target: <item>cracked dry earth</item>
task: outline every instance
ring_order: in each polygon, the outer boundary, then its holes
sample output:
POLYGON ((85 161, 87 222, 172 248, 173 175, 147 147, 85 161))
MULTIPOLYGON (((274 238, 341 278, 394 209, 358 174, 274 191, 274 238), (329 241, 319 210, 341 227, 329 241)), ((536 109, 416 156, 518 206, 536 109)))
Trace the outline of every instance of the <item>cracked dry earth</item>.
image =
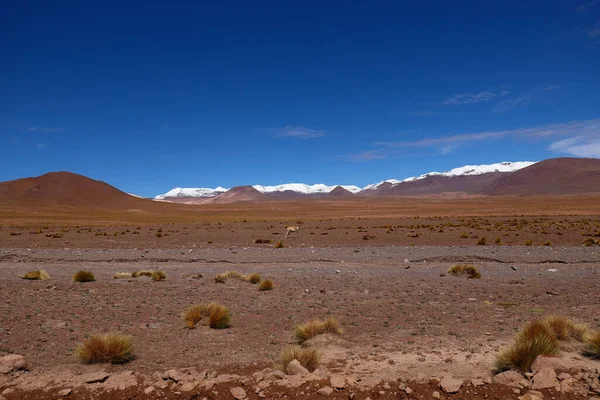
MULTIPOLYGON (((226 399, 241 395, 233 388, 243 388, 245 398, 382 398, 518 399, 528 390, 491 383, 494 356, 526 322, 544 315, 562 314, 600 329, 600 247, 548 247, 500 246, 364 247, 323 248, 139 249, 0 249, 0 356, 13 353, 25 356, 28 370, 0 374, 0 399, 155 399, 226 399), (313 318, 336 317, 344 331, 340 337, 325 335, 311 342, 323 352, 322 368, 302 379, 282 376, 272 367, 282 349, 292 343, 293 327, 313 318), (134 336, 136 359, 125 365, 82 365, 72 356, 75 346, 93 333, 116 332, 134 336), (232 326, 226 330, 185 329, 179 314, 191 304, 216 300, 232 310, 232 326), (215 274, 233 269, 243 273, 257 272, 274 280, 275 290, 262 292, 249 283, 229 279, 225 284, 214 283, 215 274), (146 278, 115 280, 113 274, 138 269, 159 269, 167 273, 167 281, 155 282, 146 278), (483 273, 480 280, 450 276, 446 272, 454 263, 472 263, 483 273), (448 376, 465 381, 456 395, 439 389, 439 379, 448 376), (52 278, 45 281, 25 281, 18 277, 25 272, 44 268, 52 278), (70 276, 80 268, 94 272, 97 282, 73 283, 70 276), (334 376, 344 376, 344 386, 326 394, 334 376), (201 279, 192 279, 191 274, 203 274, 201 279), (85 383, 94 374, 101 378, 85 383)), ((591 398, 592 393, 557 391, 560 386, 542 390, 541 397, 549 399, 591 398)), ((584 372, 600 368, 600 362, 584 358, 572 349, 563 351, 584 372)))

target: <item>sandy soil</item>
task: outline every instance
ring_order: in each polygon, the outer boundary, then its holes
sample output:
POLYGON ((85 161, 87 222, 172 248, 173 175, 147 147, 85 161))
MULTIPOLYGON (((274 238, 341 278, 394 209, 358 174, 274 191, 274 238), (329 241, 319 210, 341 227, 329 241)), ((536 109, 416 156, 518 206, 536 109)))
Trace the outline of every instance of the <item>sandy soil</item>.
POLYGON ((415 380, 449 374, 465 379, 490 377, 495 354, 525 322, 546 314, 563 314, 599 329, 600 247, 448 246, 346 247, 322 248, 270 248, 108 249, 24 249, 6 248, 0 250, 0 316, 0 351, 26 355, 31 370, 51 370, 57 366, 78 371, 83 367, 73 358, 72 349, 90 334, 101 332, 120 332, 134 336, 136 360, 124 366, 108 366, 109 371, 133 370, 146 373, 189 367, 233 373, 253 371, 271 366, 285 346, 291 343, 294 325, 316 318, 336 316, 345 331, 341 337, 326 343, 324 363, 330 371, 394 381, 400 378, 415 380), (232 313, 232 327, 226 330, 184 329, 179 313, 189 305, 212 300, 228 305, 232 313), (215 274, 228 270, 256 272, 275 281, 275 290, 262 293, 252 284, 232 280, 223 285, 213 282, 215 274), (162 269, 169 279, 159 283, 146 279, 112 280, 114 273, 139 269, 162 269), (464 262, 476 265, 484 276, 479 281, 459 278, 445 274, 450 265, 464 262), (46 281, 23 281, 18 275, 43 267, 52 277, 46 281), (95 272, 96 283, 72 283, 71 275, 80 268, 95 272), (193 273, 203 274, 201 279, 186 278, 193 273))

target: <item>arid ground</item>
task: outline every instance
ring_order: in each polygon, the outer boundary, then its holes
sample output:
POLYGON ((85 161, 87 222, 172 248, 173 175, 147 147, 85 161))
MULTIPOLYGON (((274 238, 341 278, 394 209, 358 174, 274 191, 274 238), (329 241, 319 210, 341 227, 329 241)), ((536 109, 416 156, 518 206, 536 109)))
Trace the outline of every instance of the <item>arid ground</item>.
MULTIPOLYGON (((327 398, 316 391, 330 385, 331 374, 345 377, 348 386, 333 391, 328 398, 431 398, 474 399, 479 398, 516 399, 527 391, 491 383, 495 356, 527 321, 551 314, 565 315, 594 329, 600 329, 600 245, 582 246, 584 240, 600 238, 600 196, 564 197, 551 198, 385 199, 195 206, 178 206, 177 211, 105 211, 39 207, 34 214, 21 207, 0 210, 0 356, 11 353, 25 356, 28 372, 0 375, 0 395, 8 399, 55 399, 60 390, 72 389, 67 398, 214 398, 233 398, 229 388, 244 387, 247 398, 327 398), (293 341, 293 329, 298 323, 334 316, 344 329, 342 335, 317 337, 312 344, 323 352, 321 374, 304 381, 262 387, 281 351, 293 341), (134 336, 135 360, 123 365, 85 365, 76 360, 72 350, 90 334, 116 332, 134 336), (190 305, 214 300, 228 306, 233 316, 230 329, 186 329, 179 314, 190 305), (256 272, 274 281, 275 289, 260 292, 254 284, 233 280, 216 284, 214 275, 229 270, 256 272), (112 279, 116 273, 142 269, 163 270, 168 279, 156 283, 148 278, 112 279), (482 274, 481 280, 448 275, 447 269, 458 263, 474 264, 482 274), (438 388, 438 379, 447 376, 465 380, 459 394, 448 394, 438 388), (185 371, 197 371, 196 384, 183 387, 185 380, 169 377, 168 370, 185 371), (44 281, 25 281, 18 276, 37 269, 45 269, 52 278, 44 281), (94 272, 97 282, 74 283, 71 275, 80 268, 94 272), (96 383, 78 382, 76 378, 101 371, 107 374, 96 383), (299 235, 284 239, 285 225, 300 225, 299 235), (136 384, 110 386, 111 381, 131 375, 136 384), (272 243, 254 244, 255 239, 268 239, 272 243), (485 236, 486 245, 476 245, 485 236), (273 246, 283 240, 283 249, 273 246)), ((572 345, 562 352, 575 367, 600 368, 600 362, 582 357, 572 345)), ((540 391, 548 398, 565 399, 591 397, 552 388, 540 391)))

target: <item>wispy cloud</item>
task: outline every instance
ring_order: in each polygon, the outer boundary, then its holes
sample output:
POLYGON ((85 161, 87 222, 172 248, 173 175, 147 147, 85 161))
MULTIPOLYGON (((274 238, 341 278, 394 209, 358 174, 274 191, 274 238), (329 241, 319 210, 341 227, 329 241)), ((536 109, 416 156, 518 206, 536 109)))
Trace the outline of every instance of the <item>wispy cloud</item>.
POLYGON ((600 156, 596 151, 600 145, 600 119, 573 121, 565 123, 544 125, 526 128, 496 131, 486 131, 438 137, 409 141, 387 142, 377 142, 373 145, 379 147, 346 157, 349 161, 360 161, 379 160, 400 154, 411 148, 425 148, 438 149, 443 154, 449 154, 462 144, 505 138, 510 138, 535 142, 552 140, 547 149, 576 156, 600 156))
POLYGON ((41 127, 33 126, 28 129, 29 131, 39 133, 55 133, 62 132, 65 130, 62 128, 55 128, 41 127))
POLYGON ((492 108, 492 112, 496 113, 500 113, 508 111, 517 107, 528 105, 532 101, 533 97, 533 93, 529 93, 515 98, 503 100, 499 102, 492 108))
POLYGON ((497 95, 497 94, 491 92, 483 91, 485 92, 474 93, 470 93, 456 94, 450 97, 443 101, 443 105, 449 105, 470 104, 486 102, 493 100, 497 95))
POLYGON ((591 8, 597 5, 600 5, 600 0, 592 0, 590 1, 589 1, 576 7, 576 11, 581 12, 583 13, 588 11, 591 8))
POLYGON ((560 86, 562 85, 552 85, 545 87, 544 91, 551 91, 556 90, 562 87, 560 86))
POLYGON ((276 136, 283 137, 290 137, 304 139, 309 139, 321 137, 325 135, 325 132, 321 130, 316 130, 303 127, 295 126, 286 126, 282 128, 272 128, 271 130, 276 136))
POLYGON ((42 150, 46 148, 47 147, 46 144, 42 143, 37 143, 36 146, 37 149, 42 150))
POLYGON ((580 136, 571 138, 560 140, 553 143, 549 146, 549 150, 581 157, 593 157, 600 158, 600 137, 580 136))

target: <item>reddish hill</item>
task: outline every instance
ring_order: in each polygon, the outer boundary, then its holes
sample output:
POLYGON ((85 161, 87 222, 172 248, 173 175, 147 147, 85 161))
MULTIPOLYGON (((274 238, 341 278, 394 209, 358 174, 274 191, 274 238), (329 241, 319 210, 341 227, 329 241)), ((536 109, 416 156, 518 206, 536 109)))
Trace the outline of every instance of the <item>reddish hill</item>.
POLYGON ((405 182, 394 185, 387 183, 383 184, 374 191, 369 191, 368 195, 431 195, 452 192, 452 193, 461 192, 469 194, 480 194, 496 180, 510 173, 493 172, 479 175, 454 176, 450 177, 446 176, 430 176, 423 179, 405 182))
POLYGON ((528 167, 502 177, 493 183, 485 190, 485 194, 496 195, 523 195, 574 194, 600 192, 600 159, 580 158, 558 158, 545 160, 528 167))
POLYGON ((340 186, 336 186, 328 195, 330 197, 341 197, 354 196, 354 194, 340 186))
POLYGON ((245 202, 261 201, 269 199, 268 197, 251 186, 235 186, 226 192, 221 194, 217 196, 206 200, 205 203, 222 203, 245 202))
POLYGON ((36 177, 24 178, 11 181, 0 182, 0 203, 39 203, 72 206, 101 206, 111 208, 120 205, 127 207, 132 205, 149 203, 146 200, 129 195, 101 181, 94 180, 81 175, 68 172, 52 172, 36 177))

